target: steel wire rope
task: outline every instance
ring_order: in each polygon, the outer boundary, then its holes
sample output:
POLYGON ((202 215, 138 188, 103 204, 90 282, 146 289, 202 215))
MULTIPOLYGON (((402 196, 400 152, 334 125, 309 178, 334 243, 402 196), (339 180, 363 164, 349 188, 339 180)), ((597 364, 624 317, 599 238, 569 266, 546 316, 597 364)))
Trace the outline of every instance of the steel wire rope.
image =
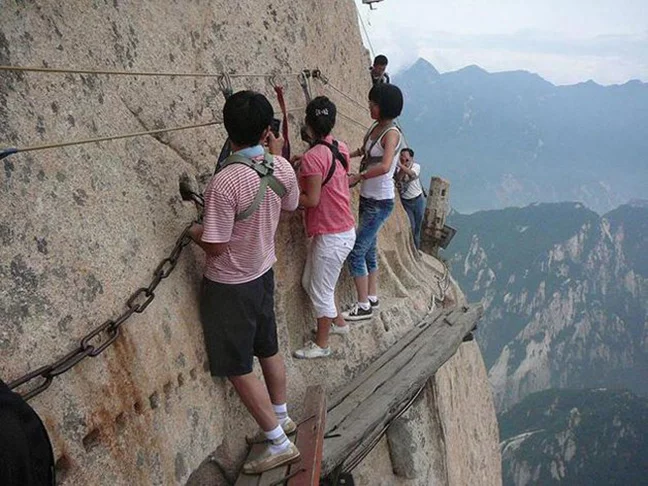
POLYGON ((368 108, 366 104, 363 104, 355 99, 345 92, 331 83, 328 79, 324 78, 316 77, 323 85, 328 87, 342 96, 350 102, 360 109, 364 110, 366 112, 368 108))
MULTIPOLYGON (((320 80, 325 86, 329 86, 332 89, 337 92, 358 107, 366 111, 366 107, 356 100, 335 86, 331 84, 328 80, 320 80)), ((398 118, 394 120, 397 127, 398 127, 403 137, 404 142, 406 147, 409 147, 409 143, 405 134, 405 132, 399 119, 398 118)))
POLYGON ((165 128, 122 134, 64 142, 60 142, 16 148, 8 148, 0 149, 0 159, 4 158, 12 154, 35 151, 87 144, 135 137, 184 130, 204 127, 222 124, 224 122, 220 121, 213 121, 200 124, 188 125, 177 127, 165 128))
MULTIPOLYGON (((222 77, 224 73, 175 72, 136 71, 129 71, 102 69, 85 69, 57 68, 30 66, 0 65, 0 71, 35 72, 58 74, 93 74, 108 75, 131 76, 171 77, 202 77, 217 78, 222 77)), ((299 76, 300 73, 227 73, 229 77, 233 78, 254 77, 262 78, 299 76)))
POLYGON ((358 18, 359 18, 361 26, 366 38, 369 45, 370 51, 372 58, 376 57, 375 56, 375 51, 374 49, 363 19, 357 3, 354 1, 358 18))

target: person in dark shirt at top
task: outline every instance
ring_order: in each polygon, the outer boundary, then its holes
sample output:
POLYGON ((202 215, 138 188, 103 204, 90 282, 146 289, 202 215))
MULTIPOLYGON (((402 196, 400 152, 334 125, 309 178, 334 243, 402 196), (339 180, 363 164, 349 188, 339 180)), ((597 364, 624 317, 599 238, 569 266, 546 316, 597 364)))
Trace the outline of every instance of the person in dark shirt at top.
POLYGON ((379 54, 381 55, 376 56, 373 62, 373 66, 370 67, 370 71, 372 79, 372 82, 374 86, 381 83, 390 83, 390 78, 386 70, 388 63, 388 59, 385 55, 379 54))

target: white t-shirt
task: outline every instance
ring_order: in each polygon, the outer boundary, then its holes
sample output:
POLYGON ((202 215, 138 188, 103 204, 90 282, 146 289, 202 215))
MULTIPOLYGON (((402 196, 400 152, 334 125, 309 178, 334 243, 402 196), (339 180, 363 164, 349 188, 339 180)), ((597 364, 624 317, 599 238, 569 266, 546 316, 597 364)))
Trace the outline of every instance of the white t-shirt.
MULTIPOLYGON (((362 181, 360 195, 365 198, 377 200, 394 199, 395 195, 393 176, 399 159, 402 140, 402 136, 399 130, 395 126, 385 132, 371 150, 368 155, 372 157, 382 157, 384 154, 384 149, 381 143, 382 138, 391 130, 396 130, 399 135, 399 139, 389 171, 387 173, 380 176, 368 179, 362 181)), ((364 148, 366 152, 373 142, 369 137, 364 148)))
POLYGON ((420 180, 420 172, 421 170, 420 165, 414 162, 411 168, 416 174, 415 178, 408 180, 409 176, 406 176, 403 182, 405 188, 404 192, 401 193, 401 197, 408 200, 413 199, 421 195, 423 192, 420 180))

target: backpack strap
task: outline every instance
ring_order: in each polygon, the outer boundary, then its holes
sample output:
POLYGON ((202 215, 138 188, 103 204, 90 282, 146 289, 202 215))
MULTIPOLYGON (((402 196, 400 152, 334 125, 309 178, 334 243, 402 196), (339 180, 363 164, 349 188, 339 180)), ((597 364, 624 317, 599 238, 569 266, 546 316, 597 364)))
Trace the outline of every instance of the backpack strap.
POLYGON ((236 164, 242 164, 254 170, 260 176, 260 185, 257 193, 250 206, 240 213, 235 216, 235 221, 240 221, 248 218, 258 209, 265 197, 268 187, 281 198, 286 194, 286 188, 274 175, 274 157, 270 154, 265 152, 263 161, 260 162, 238 154, 233 154, 226 158, 220 165, 216 171, 219 172, 229 165, 236 164))
POLYGON ((365 150, 366 145, 368 140, 369 140, 371 134, 375 128, 378 124, 378 122, 376 121, 372 123, 372 124, 365 134, 364 138, 363 139, 362 149, 365 150))
POLYGON ((323 145, 327 146, 330 150, 333 156, 331 164, 329 169, 327 175, 321 185, 323 187, 328 183, 333 176, 336 169, 336 160, 340 162, 344 168, 348 171, 348 162, 338 149, 339 145, 337 140, 333 140, 332 144, 322 140, 315 141, 315 145, 323 145))
MULTIPOLYGON (((387 132, 393 129, 400 131, 398 127, 393 122, 383 129, 379 134, 372 142, 369 147, 365 152, 360 164, 360 170, 361 172, 367 169, 371 165, 378 163, 382 160, 382 156, 371 156, 371 152, 378 142, 379 143, 387 132)), ((372 126, 367 132, 364 139, 363 146, 363 150, 366 146, 366 144, 369 139, 372 132, 377 125, 376 121, 372 126)))

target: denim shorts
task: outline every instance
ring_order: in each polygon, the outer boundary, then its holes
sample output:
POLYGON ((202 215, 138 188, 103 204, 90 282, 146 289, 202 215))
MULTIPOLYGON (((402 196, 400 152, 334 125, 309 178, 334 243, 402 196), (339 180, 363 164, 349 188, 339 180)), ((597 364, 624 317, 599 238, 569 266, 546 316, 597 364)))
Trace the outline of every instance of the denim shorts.
POLYGON ((348 258, 350 272, 353 277, 360 277, 365 276, 376 271, 378 267, 377 250, 377 236, 380 229, 394 209, 394 199, 389 199, 377 200, 360 197, 359 218, 355 244, 348 258))

